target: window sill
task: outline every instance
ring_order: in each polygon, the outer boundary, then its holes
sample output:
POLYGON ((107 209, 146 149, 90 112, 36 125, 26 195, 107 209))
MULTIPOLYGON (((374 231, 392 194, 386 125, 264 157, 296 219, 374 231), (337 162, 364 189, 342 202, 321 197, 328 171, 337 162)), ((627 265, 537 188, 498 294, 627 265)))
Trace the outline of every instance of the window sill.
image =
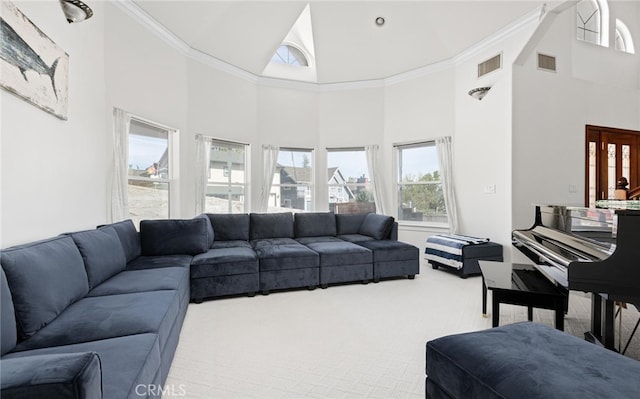
POLYGON ((398 228, 405 231, 412 231, 441 230, 446 233, 449 229, 449 225, 446 223, 440 223, 434 222, 432 223, 422 222, 398 221, 398 228))

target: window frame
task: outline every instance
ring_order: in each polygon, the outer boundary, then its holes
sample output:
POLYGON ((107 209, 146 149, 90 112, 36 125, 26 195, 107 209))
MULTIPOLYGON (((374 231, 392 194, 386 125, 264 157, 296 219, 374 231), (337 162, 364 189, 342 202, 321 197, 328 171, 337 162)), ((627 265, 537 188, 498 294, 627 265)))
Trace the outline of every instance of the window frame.
MULTIPOLYGON (((243 147, 244 151, 243 158, 243 165, 244 183, 232 183, 233 169, 229 172, 227 164, 221 169, 226 181, 211 181, 211 156, 209 153, 209 167, 207 170, 207 183, 205 189, 205 212, 213 213, 206 209, 206 194, 210 186, 225 186, 229 189, 236 187, 242 187, 243 202, 243 210, 239 213, 246 213, 250 207, 250 173, 251 169, 250 160, 251 148, 250 144, 241 142, 210 137, 210 151, 216 145, 221 147, 226 145, 228 148, 235 147, 243 147)), ((232 199, 227 197, 228 204, 226 213, 233 214, 232 199)))
MULTIPOLYGON (((313 212, 315 209, 315 189, 316 191, 315 176, 316 171, 315 167, 316 163, 315 156, 315 149, 311 148, 281 147, 279 148, 278 157, 283 151, 298 152, 308 152, 310 156, 311 167, 309 183, 274 183, 275 178, 278 171, 277 163, 271 181, 271 192, 274 192, 274 187, 285 188, 292 188, 309 187, 309 209, 287 208, 294 212, 313 212)), ((267 205, 267 212, 273 212, 269 210, 269 205, 271 198, 267 205)), ((281 195, 280 202, 282 205, 282 191, 280 190, 281 195)), ((307 203, 306 196, 305 194, 305 208, 307 203)), ((276 208, 282 208, 282 206, 280 205, 276 208)))
MULTIPOLYGON (((442 176, 439 181, 423 182, 413 182, 401 183, 402 177, 400 173, 401 159, 400 150, 423 147, 432 147, 436 148, 436 158, 437 156, 437 148, 435 139, 431 140, 425 140, 397 143, 393 143, 393 150, 394 176, 393 183, 394 209, 395 217, 399 225, 403 226, 423 228, 449 229, 449 222, 425 221, 406 220, 401 219, 400 210, 400 191, 401 187, 415 185, 425 186, 430 185, 440 185, 442 188, 442 176)), ((447 212, 446 207, 444 212, 447 212)), ((445 218, 448 213, 445 213, 445 218)), ((438 170, 440 176, 440 171, 438 170)))
MULTIPOLYGON (((132 181, 162 183, 167 184, 167 219, 174 217, 180 213, 180 206, 179 173, 179 130, 175 128, 135 115, 129 113, 130 119, 127 131, 127 189, 129 186, 129 182, 132 181), (168 178, 155 178, 129 175, 130 153, 130 143, 129 139, 132 134, 132 125, 134 122, 144 125, 148 128, 166 132, 167 136, 167 154, 168 178)), ((128 217, 132 219, 138 219, 131 213, 130 204, 130 199, 127 193, 127 199, 128 217)), ((143 134, 133 133, 138 136, 146 136, 143 134)), ((139 220, 146 219, 142 215, 139 220)))

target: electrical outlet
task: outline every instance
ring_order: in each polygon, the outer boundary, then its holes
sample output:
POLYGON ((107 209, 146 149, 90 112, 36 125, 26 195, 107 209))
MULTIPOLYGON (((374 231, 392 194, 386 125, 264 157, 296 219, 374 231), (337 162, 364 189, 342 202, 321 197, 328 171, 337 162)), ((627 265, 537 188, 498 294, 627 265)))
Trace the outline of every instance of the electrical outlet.
POLYGON ((489 194, 495 194, 496 192, 496 185, 494 184, 489 184, 491 185, 486 185, 484 188, 484 193, 489 194))
POLYGON ((577 191, 577 186, 574 184, 569 184, 568 189, 569 193, 576 193, 577 191))

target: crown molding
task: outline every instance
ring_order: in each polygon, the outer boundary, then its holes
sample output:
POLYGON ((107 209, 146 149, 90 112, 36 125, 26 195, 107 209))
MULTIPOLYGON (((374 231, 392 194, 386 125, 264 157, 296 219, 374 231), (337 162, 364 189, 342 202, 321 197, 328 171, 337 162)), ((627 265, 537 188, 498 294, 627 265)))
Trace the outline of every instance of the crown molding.
POLYGON ((488 50, 492 47, 511 36, 532 25, 538 24, 544 15, 545 11, 545 7, 543 4, 510 24, 479 42, 451 59, 455 65, 459 65, 488 50))
POLYGON ((245 70, 196 49, 192 47, 161 24, 131 0, 117 0, 112 3, 154 34, 186 57, 223 72, 260 86, 322 92, 378 88, 393 85, 447 70, 459 65, 478 55, 525 28, 540 22, 545 13, 545 5, 538 7, 502 29, 477 43, 454 57, 382 79, 377 79, 336 83, 314 83, 275 78, 264 77, 245 70))

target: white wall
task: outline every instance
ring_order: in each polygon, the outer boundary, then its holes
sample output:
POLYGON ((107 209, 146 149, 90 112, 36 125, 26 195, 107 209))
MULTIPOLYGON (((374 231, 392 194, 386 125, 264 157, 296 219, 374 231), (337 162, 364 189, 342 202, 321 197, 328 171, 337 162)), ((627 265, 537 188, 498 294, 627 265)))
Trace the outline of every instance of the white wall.
MULTIPOLYGON (((622 54, 611 49, 580 42, 575 39, 575 8, 570 8, 558 16, 554 22, 523 63, 514 67, 513 122, 513 228, 527 228, 533 223, 534 203, 546 203, 584 205, 585 124, 640 130, 640 93, 638 80, 640 68, 639 55, 622 54), (557 56, 557 74, 538 70, 536 66, 536 52, 557 56)), ((637 39, 640 18, 623 18, 637 39)), ((640 4, 635 4, 636 12, 626 14, 639 16, 640 4)), ((615 16, 617 3, 611 3, 611 13, 615 16)))
MULTIPOLYGON (((255 158, 260 150, 257 133, 257 89, 255 83, 235 77, 194 60, 189 60, 187 76, 188 82, 188 127, 183 134, 184 141, 182 147, 182 152, 186 158, 186 175, 190 178, 183 177, 183 190, 182 197, 184 217, 192 217, 195 213, 195 171, 195 143, 195 135, 200 134, 216 138, 250 144, 250 150, 253 155, 249 162, 253 173, 249 175, 254 184, 259 184, 260 169, 256 169, 261 163, 261 158, 255 158)), ((258 185, 254 190, 250 190, 249 197, 258 192, 258 185)), ((250 198, 246 198, 246 207, 250 206, 250 198)))
MULTIPOLYGON (((112 120, 112 111, 115 106, 138 116, 180 131, 179 147, 182 148, 179 160, 179 174, 174 174, 172 184, 173 192, 178 194, 178 198, 171 202, 171 217, 179 218, 194 211, 193 184, 195 180, 193 163, 194 145, 188 131, 187 119, 188 101, 187 61, 185 57, 111 3, 107 3, 104 13, 107 22, 104 27, 105 46, 104 57, 106 92, 106 111, 109 124, 109 138, 111 138, 112 120)), ((107 148, 111 148, 110 140, 107 148)), ((111 181, 110 174, 107 181, 111 181)))
POLYGON ((103 40, 104 19, 103 2, 92 3, 95 13, 94 17, 80 24, 67 24, 58 2, 13 1, 15 5, 41 30, 70 55, 68 121, 63 121, 4 90, 0 91, 1 111, 0 135, 1 143, 1 200, 0 217, 1 223, 0 246, 3 247, 44 238, 67 231, 92 228, 107 220, 107 188, 105 184, 108 166, 108 123, 105 113, 105 82, 103 40))

